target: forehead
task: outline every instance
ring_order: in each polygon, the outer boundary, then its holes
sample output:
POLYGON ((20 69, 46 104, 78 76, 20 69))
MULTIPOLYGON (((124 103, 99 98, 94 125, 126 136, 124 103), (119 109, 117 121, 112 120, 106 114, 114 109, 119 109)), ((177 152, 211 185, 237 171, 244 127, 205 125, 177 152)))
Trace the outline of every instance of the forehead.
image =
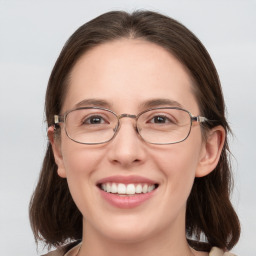
POLYGON ((119 110, 133 105, 136 112, 136 106, 141 105, 141 102, 154 99, 166 99, 176 101, 186 108, 191 109, 192 105, 197 105, 192 90, 192 80, 187 70, 174 56, 161 46, 143 40, 133 39, 123 39, 99 45, 85 53, 77 62, 73 68, 70 75, 70 80, 63 109, 66 110, 73 108, 77 103, 87 99, 102 99, 119 110))

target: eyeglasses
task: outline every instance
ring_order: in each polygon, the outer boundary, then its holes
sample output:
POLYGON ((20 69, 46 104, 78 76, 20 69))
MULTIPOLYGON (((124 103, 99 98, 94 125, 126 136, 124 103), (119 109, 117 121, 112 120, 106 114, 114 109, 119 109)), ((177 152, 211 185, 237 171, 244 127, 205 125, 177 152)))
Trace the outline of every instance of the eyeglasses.
POLYGON ((108 109, 97 107, 83 107, 68 111, 63 116, 59 115, 54 115, 54 120, 55 126, 63 122, 64 124, 66 135, 75 142, 90 145, 107 143, 112 140, 116 135, 120 128, 120 119, 125 118, 125 117, 134 119, 136 121, 135 130, 143 140, 151 144, 156 144, 161 145, 178 143, 184 141, 189 136, 193 122, 197 122, 202 123, 210 120, 201 116, 194 116, 187 110, 176 107, 162 107, 149 109, 142 112, 137 115, 123 114, 119 115, 108 109))

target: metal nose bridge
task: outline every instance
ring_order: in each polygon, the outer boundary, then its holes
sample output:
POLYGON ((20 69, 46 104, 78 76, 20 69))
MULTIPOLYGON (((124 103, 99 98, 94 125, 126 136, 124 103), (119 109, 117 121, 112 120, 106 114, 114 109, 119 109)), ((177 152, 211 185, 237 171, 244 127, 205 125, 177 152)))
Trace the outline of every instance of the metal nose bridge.
POLYGON ((137 126, 137 117, 138 116, 129 114, 123 113, 125 114, 122 114, 118 116, 117 115, 118 120, 118 124, 115 128, 114 130, 115 134, 116 135, 120 128, 120 124, 119 120, 125 117, 131 118, 136 120, 136 125, 134 127, 136 132, 139 134, 137 126))
POLYGON ((138 116, 134 115, 124 113, 124 114, 119 115, 118 117, 119 121, 120 119, 126 117, 136 119, 137 117, 138 116))

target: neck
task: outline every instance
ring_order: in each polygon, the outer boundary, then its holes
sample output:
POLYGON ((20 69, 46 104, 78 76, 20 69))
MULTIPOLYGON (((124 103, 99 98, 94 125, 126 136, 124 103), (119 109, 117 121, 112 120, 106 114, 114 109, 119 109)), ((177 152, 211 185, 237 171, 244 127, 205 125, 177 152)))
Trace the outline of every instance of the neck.
POLYGON ((180 228, 177 230, 184 230, 184 232, 180 231, 176 232, 172 232, 169 230, 165 230, 155 234, 147 237, 143 240, 129 241, 115 240, 105 236, 95 230, 87 223, 83 226, 87 228, 84 229, 83 236, 84 237, 81 249, 78 256, 96 256, 128 256, 132 255, 147 256, 194 256, 194 255, 186 240, 185 229, 180 228))

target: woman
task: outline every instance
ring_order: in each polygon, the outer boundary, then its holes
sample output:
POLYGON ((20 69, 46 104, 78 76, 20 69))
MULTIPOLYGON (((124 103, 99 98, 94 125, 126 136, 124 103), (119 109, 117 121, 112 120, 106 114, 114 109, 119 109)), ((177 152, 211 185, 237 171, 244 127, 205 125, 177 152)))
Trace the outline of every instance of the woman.
POLYGON ((186 28, 175 20, 153 12, 143 11, 130 14, 123 12, 111 12, 104 14, 82 26, 72 35, 65 45, 52 71, 47 90, 45 103, 49 142, 39 181, 31 202, 30 209, 31 224, 36 240, 42 240, 50 246, 57 246, 58 250, 48 255, 86 256, 117 255, 192 255, 196 256, 215 255, 223 255, 238 242, 240 231, 239 220, 230 202, 231 176, 228 155, 227 133, 230 129, 225 118, 225 107, 218 75, 209 55, 198 39, 186 28))

